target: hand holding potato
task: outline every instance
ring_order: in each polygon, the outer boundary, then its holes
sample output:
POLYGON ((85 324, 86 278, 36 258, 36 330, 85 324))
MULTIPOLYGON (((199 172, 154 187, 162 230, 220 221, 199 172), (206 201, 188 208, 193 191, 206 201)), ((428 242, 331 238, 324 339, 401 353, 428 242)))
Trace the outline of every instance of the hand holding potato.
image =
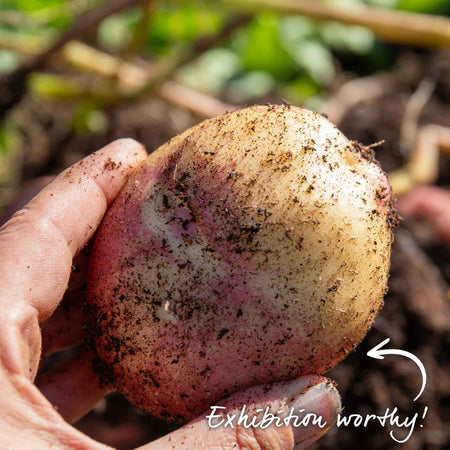
MULTIPOLYGON (((101 387, 91 367, 91 355, 84 349, 72 359, 38 379, 38 389, 34 383, 41 355, 75 344, 84 338, 81 325, 84 319, 79 306, 80 285, 69 284, 73 260, 93 235, 106 209, 117 195, 131 169, 144 159, 146 155, 142 147, 132 140, 121 140, 113 143, 62 173, 25 207, 0 229, 0 301, 3 325, 0 329, 0 382, 2 389, 0 400, 0 446, 4 448, 62 448, 95 449, 108 448, 76 430, 65 421, 75 421, 92 408, 95 403, 110 390, 110 386, 101 387), (69 314, 63 314, 58 306, 62 301, 69 314), (66 334, 63 327, 68 324, 72 325, 66 334), (42 348, 41 328, 45 337, 42 348)), ((307 376, 292 382, 267 387, 251 388, 228 399, 230 408, 238 408, 241 403, 265 406, 271 404, 277 406, 288 403, 323 416, 328 423, 326 428, 270 428, 266 430, 218 429, 211 432, 204 418, 199 418, 168 436, 144 448, 195 448, 208 448, 212 442, 225 448, 292 448, 295 441, 303 448, 318 438, 330 427, 339 410, 339 398, 336 391, 323 377, 307 376)))

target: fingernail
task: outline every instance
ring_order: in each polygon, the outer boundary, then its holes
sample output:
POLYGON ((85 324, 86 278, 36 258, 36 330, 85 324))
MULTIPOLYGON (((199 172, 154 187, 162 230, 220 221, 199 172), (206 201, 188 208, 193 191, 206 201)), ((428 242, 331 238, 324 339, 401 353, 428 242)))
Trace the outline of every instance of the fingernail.
POLYGON ((341 403, 339 394, 331 381, 327 380, 312 386, 297 395, 289 405, 289 407, 292 412, 292 419, 290 423, 293 431, 295 444, 295 450, 307 448, 311 444, 325 434, 336 421, 337 417, 341 410, 341 403))

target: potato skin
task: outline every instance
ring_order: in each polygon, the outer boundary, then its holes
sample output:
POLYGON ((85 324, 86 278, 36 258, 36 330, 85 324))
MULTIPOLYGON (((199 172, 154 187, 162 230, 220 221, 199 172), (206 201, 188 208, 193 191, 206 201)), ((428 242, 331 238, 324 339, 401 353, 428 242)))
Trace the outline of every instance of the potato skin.
POLYGON ((229 394, 252 385, 293 378, 306 373, 324 373, 339 362, 362 340, 381 306, 387 283, 392 235, 391 224, 395 219, 388 180, 367 149, 349 140, 323 116, 295 106, 254 106, 203 122, 157 149, 137 168, 105 216, 94 243, 88 278, 88 300, 95 347, 108 377, 132 403, 154 415, 182 421, 190 419, 229 394))

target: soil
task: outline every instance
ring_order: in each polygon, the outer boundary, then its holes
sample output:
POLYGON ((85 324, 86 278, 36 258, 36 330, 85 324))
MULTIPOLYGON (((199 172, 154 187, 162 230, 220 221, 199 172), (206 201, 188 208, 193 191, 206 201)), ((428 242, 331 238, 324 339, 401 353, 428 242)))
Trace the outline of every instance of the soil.
MULTIPOLYGON (((391 428, 373 421, 366 427, 335 427, 311 449, 401 449, 408 450, 450 448, 450 367, 449 312, 450 254, 436 239, 432 231, 425 223, 405 219, 397 230, 392 259, 392 270, 384 308, 365 339, 347 359, 327 374, 338 383, 344 408, 343 414, 381 414, 396 407, 402 420, 418 413, 417 426, 409 440, 402 446, 390 437, 391 428), (413 400, 420 388, 422 379, 419 369, 410 359, 400 356, 387 356, 382 360, 370 358, 365 353, 386 338, 390 338, 387 348, 401 349, 412 353, 422 360, 427 370, 427 387, 417 402, 413 400), (425 406, 428 411, 423 419, 425 406)), ((194 117, 157 99, 149 99, 138 104, 108 111, 109 127, 104 133, 96 135, 70 132, 67 122, 75 105, 49 105, 27 98, 20 107, 37 125, 25 131, 27 137, 24 149, 17 160, 23 180, 58 172, 90 152, 119 137, 133 137, 144 143, 150 152, 173 136, 197 122, 194 117)), ((450 56, 448 52, 432 53, 405 51, 400 54, 395 67, 388 75, 389 85, 382 96, 359 102, 343 115, 340 127, 347 136, 366 145, 383 140, 384 144, 375 151, 385 170, 389 171, 399 167, 406 161, 400 149, 400 133, 405 104, 425 77, 434 77, 436 85, 432 95, 420 114, 419 124, 434 123, 450 127, 450 56)), ((76 424, 77 428, 99 440, 120 449, 129 449, 143 444, 173 430, 176 426, 153 419, 137 410, 118 394, 112 394, 97 405, 95 409, 76 424)), ((442 156, 438 184, 447 188, 450 183, 450 159, 442 156)), ((5 203, 22 183, 16 183, 2 196, 5 203)), ((395 436, 402 437, 405 433, 398 432, 395 436)))

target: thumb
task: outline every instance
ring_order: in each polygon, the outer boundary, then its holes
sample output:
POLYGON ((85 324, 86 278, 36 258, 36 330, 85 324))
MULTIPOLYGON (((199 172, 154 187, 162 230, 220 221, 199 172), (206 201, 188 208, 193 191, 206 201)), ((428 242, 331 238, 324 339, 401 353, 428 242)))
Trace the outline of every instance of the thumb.
POLYGON ((209 409, 206 413, 176 431, 140 448, 142 450, 163 449, 207 449, 211 448, 238 449, 302 449, 307 447, 326 433, 336 420, 341 408, 340 397, 332 381, 317 375, 308 375, 291 382, 284 382, 271 385, 256 386, 235 394, 209 409))

